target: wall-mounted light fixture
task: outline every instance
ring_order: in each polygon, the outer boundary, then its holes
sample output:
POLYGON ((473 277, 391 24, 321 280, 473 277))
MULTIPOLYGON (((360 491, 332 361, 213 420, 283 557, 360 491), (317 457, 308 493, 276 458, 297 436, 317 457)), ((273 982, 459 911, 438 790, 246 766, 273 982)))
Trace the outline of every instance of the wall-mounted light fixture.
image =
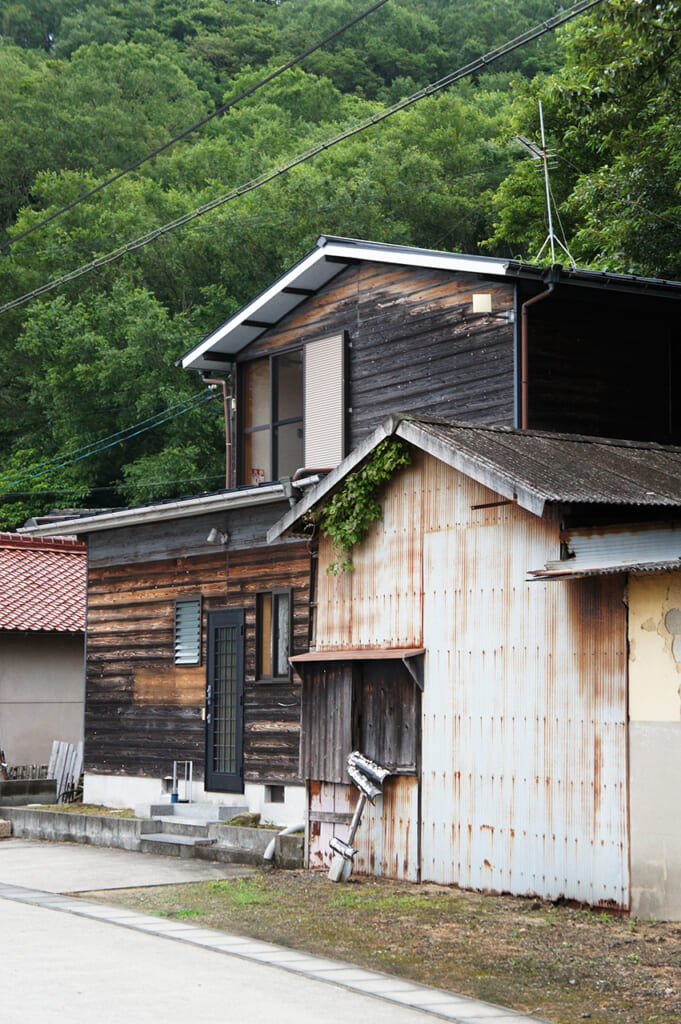
POLYGON ((209 533, 206 539, 209 544, 226 546, 229 541, 229 532, 219 530, 216 528, 212 528, 209 533))
POLYGON ((474 315, 481 315, 499 319, 504 319, 509 323, 515 323, 515 315, 514 310, 508 309, 499 313, 493 313, 493 297, 491 293, 486 292, 484 293, 472 293, 472 310, 474 315))
POLYGON ((492 312, 492 294, 487 292, 485 293, 473 293, 472 297, 473 313, 478 314, 488 314, 492 312))

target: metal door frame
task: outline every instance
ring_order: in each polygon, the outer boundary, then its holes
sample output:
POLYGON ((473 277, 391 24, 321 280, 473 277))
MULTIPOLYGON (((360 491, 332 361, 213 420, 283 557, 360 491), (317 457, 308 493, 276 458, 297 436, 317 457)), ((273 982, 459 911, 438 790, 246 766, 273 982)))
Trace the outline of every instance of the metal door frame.
POLYGON ((244 631, 245 613, 244 609, 225 609, 209 612, 207 618, 207 663, 206 688, 205 787, 207 791, 230 792, 242 793, 244 789, 243 774, 243 736, 244 732, 243 711, 244 689, 244 631), (225 627, 236 627, 235 700, 234 741, 235 746, 234 759, 235 770, 232 772, 222 771, 214 767, 215 749, 215 710, 216 694, 215 687, 216 653, 215 635, 216 630, 225 627))

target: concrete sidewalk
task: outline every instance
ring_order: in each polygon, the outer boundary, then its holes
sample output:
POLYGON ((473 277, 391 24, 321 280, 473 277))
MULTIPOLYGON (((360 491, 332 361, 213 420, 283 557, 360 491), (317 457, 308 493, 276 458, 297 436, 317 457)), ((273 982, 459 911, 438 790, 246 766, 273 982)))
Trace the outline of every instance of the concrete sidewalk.
POLYGON ((3 982, 3 1020, 9 1024, 68 1021, 72 1024, 116 1024, 125 1019, 141 1024, 161 1020, 166 1024, 183 1024, 200 1014, 209 1014, 217 1022, 237 1020, 248 1022, 272 1017, 282 1024, 295 1024, 321 1014, 327 1020, 363 1019, 374 1024, 427 1024, 437 1017, 463 1024, 535 1024, 538 1020, 472 999, 325 958, 175 920, 156 917, 63 894, 71 892, 149 884, 165 884, 242 874, 241 866, 177 862, 171 858, 91 847, 12 840, 0 843, 0 921, 4 938, 0 969, 3 982), (188 868, 200 871, 199 878, 188 877, 188 868), (40 887, 27 884, 28 877, 40 880, 40 887))

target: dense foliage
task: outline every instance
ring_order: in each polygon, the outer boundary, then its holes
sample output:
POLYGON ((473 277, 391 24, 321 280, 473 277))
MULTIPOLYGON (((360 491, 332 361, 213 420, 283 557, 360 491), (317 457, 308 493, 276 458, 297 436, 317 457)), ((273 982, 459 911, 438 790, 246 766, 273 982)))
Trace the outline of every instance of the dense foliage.
MULTIPOLYGON (((678 5, 613 0, 560 33, 521 48, 484 74, 421 102, 151 243, 0 316, 0 443, 6 456, 0 474, 0 529, 56 505, 117 505, 219 488, 224 447, 221 402, 191 403, 204 385, 174 365, 181 355, 314 244, 320 232, 462 251, 535 256, 546 233, 540 177, 512 138, 516 131, 537 139, 537 96, 542 96, 553 146, 561 140, 554 188, 571 248, 581 263, 679 277, 678 5), (102 438, 114 439, 95 455, 87 448, 102 438), (142 432, 121 440, 135 423, 142 432)), ((369 0, 12 0, 0 12, 0 246, 192 125, 365 9, 369 0)), ((553 0, 388 0, 380 9, 285 74, 105 189, 0 252, 0 306, 268 172, 532 26, 561 7, 553 0)))

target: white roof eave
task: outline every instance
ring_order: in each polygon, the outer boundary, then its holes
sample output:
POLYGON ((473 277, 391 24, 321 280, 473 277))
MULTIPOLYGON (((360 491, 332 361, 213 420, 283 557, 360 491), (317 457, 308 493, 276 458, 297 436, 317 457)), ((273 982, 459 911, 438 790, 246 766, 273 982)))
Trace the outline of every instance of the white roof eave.
POLYGON ((200 497, 118 510, 112 512, 35 526, 21 528, 17 532, 32 536, 69 536, 182 518, 219 511, 226 511, 242 507, 274 503, 282 500, 284 496, 282 485, 278 483, 247 490, 205 495, 200 497))
POLYGON ((316 290, 339 273, 343 266, 355 261, 367 261, 502 277, 506 276, 509 262, 500 258, 473 257, 460 254, 358 241, 321 237, 315 249, 310 252, 265 290, 214 331, 179 361, 184 369, 199 368, 206 362, 206 353, 221 347, 225 355, 235 355, 254 339, 239 339, 237 330, 250 320, 267 322, 266 310, 286 289, 304 286, 306 276, 311 276, 322 260, 334 261, 328 275, 317 276, 316 290))

